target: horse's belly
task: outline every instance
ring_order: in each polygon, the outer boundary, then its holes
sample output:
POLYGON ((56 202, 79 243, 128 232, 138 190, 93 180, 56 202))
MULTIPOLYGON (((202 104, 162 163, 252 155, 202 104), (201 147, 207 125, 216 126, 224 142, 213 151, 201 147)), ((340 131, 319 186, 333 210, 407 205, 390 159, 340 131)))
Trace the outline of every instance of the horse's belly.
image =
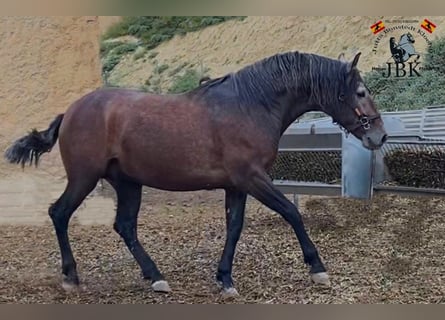
POLYGON ((165 148, 164 149, 141 152, 141 150, 134 152, 129 151, 121 156, 119 160, 121 170, 127 175, 144 185, 165 190, 178 191, 190 191, 204 189, 211 189, 220 188, 228 185, 229 181, 220 159, 207 150, 201 150, 198 148, 193 152, 183 149, 178 152, 175 149, 165 148))
POLYGON ((153 167, 143 172, 128 172, 127 174, 144 185, 155 188, 172 191, 193 191, 197 190, 223 188, 231 183, 222 170, 208 170, 206 171, 191 169, 186 172, 182 168, 178 169, 171 168, 169 171, 163 165, 162 169, 153 167))
POLYGON ((189 191, 208 190, 212 190, 226 187, 225 185, 218 183, 219 184, 213 183, 198 183, 191 181, 166 181, 164 178, 163 180, 155 181, 151 180, 146 182, 147 183, 142 183, 143 185, 154 188, 167 191, 189 191))

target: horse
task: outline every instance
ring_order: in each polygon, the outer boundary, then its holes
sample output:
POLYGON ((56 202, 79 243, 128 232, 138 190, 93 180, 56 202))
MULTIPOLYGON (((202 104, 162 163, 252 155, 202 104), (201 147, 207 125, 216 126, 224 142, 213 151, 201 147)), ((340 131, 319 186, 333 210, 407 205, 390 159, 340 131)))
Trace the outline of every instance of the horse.
POLYGON ((343 54, 336 59, 310 53, 292 51, 267 57, 237 71, 207 81, 193 90, 179 94, 153 94, 133 89, 119 88, 99 88, 77 99, 64 113, 57 115, 46 130, 34 129, 8 147, 4 154, 9 163, 38 166, 42 154, 50 152, 58 140, 60 153, 66 174, 67 182, 64 192, 47 210, 56 233, 61 256, 62 287, 67 290, 78 289, 79 279, 67 232, 71 216, 96 185, 99 179, 105 179, 114 189, 117 195, 117 208, 113 228, 121 237, 141 269, 143 278, 150 280, 154 292, 168 292, 172 289, 154 261, 139 242, 137 232, 137 219, 140 208, 142 186, 177 192, 221 189, 225 191, 226 239, 216 272, 216 281, 222 287, 220 293, 231 296, 238 295, 232 276, 232 268, 235 251, 243 226, 247 196, 249 195, 284 218, 292 228, 298 240, 312 283, 329 286, 330 279, 317 249, 307 232, 300 211, 274 185, 268 173, 277 155, 280 137, 296 118, 309 111, 321 111, 329 115, 345 130, 360 140, 364 147, 371 150, 379 149, 387 139, 383 121, 357 67, 360 52, 350 61, 346 61, 343 54))
POLYGON ((408 32, 402 35, 398 44, 395 42, 395 37, 391 37, 389 41, 390 43, 390 50, 393 58, 396 63, 403 63, 409 60, 413 56, 415 56, 415 62, 421 57, 416 51, 413 45, 415 41, 411 33, 408 32))

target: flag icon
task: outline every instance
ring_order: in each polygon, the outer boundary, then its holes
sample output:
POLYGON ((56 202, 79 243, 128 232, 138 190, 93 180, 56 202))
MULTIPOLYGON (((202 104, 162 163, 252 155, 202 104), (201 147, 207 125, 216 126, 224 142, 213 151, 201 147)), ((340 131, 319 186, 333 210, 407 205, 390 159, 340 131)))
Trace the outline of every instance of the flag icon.
POLYGON ((374 34, 376 34, 385 29, 384 23, 381 21, 379 21, 377 22, 370 27, 370 28, 374 34))
POLYGON ((436 25, 427 19, 424 19, 424 20, 421 25, 421 27, 427 31, 427 32, 432 33, 436 27, 436 25))

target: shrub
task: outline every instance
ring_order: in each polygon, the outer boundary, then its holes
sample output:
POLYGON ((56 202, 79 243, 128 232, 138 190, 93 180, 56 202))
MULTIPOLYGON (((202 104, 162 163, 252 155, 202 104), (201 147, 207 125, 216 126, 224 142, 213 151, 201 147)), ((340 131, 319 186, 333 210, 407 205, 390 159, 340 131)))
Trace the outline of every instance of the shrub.
POLYGON ((102 71, 105 75, 106 74, 112 71, 116 65, 120 62, 121 57, 119 56, 111 55, 107 57, 102 61, 102 71))
MULTIPOLYGON (((133 43, 111 42, 105 40, 128 35, 138 38, 145 49, 153 49, 161 43, 170 39, 177 35, 183 35, 189 32, 200 30, 208 26, 217 24, 232 19, 243 19, 246 17, 226 16, 137 16, 135 17, 125 17, 119 22, 111 26, 103 35, 100 51, 101 56, 103 59, 103 76, 109 73, 120 61, 120 57, 127 53, 134 51, 138 46, 138 44, 133 43)), ((157 55, 157 52, 152 52, 147 56, 151 59, 157 55)))
POLYGON ((135 36, 141 40, 148 49, 151 49, 163 42, 170 39, 176 35, 183 35, 189 32, 200 30, 208 26, 218 24, 233 19, 243 19, 246 17, 228 16, 140 16, 136 17, 125 17, 119 22, 111 26, 104 34, 102 39, 109 39, 127 35, 135 36))
POLYGON ((428 49, 427 56, 426 54, 425 61, 426 67, 439 73, 442 75, 445 75, 445 38, 441 38, 431 42, 433 43, 431 45, 428 49))
POLYGON ((102 58, 102 72, 105 77, 108 73, 112 71, 116 65, 120 62, 122 56, 131 52, 135 51, 138 46, 136 43, 120 43, 116 46, 108 46, 108 51, 102 58))
POLYGON ((135 61, 140 59, 140 58, 144 57, 147 51, 144 47, 139 46, 139 48, 138 46, 134 53, 133 58, 135 61))
POLYGON ((110 51, 119 46, 125 44, 125 43, 117 41, 102 41, 100 44, 100 56, 103 57, 104 57, 109 54, 110 51))
POLYGON ((161 64, 163 65, 156 66, 154 70, 154 72, 160 74, 162 73, 170 67, 166 64, 161 64))
POLYGON ((135 51, 138 46, 136 43, 124 43, 112 49, 110 53, 114 55, 118 55, 121 56, 128 53, 135 51))
POLYGON ((194 89, 198 87, 199 85, 199 80, 201 79, 202 75, 195 70, 193 69, 187 69, 184 74, 175 77, 173 82, 169 90, 167 91, 170 93, 181 93, 189 91, 194 89))

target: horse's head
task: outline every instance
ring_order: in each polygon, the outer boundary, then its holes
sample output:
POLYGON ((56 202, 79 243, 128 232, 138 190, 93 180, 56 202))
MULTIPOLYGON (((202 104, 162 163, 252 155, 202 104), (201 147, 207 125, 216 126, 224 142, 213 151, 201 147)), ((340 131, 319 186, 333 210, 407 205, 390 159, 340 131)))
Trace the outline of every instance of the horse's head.
POLYGON ((404 41, 411 43, 415 43, 415 40, 413 36, 410 32, 408 32, 404 34, 401 37, 401 41, 405 38, 406 40, 404 41))
POLYGON ((341 126, 346 130, 362 141, 363 146, 368 149, 377 149, 381 147, 386 140, 387 136, 383 122, 377 110, 370 92, 366 86, 356 66, 358 62, 361 53, 357 53, 352 62, 347 62, 344 58, 344 54, 341 54, 339 58, 344 64, 341 69, 344 74, 343 78, 343 82, 340 87, 338 94, 337 105, 327 110, 323 110, 327 113, 341 126))

